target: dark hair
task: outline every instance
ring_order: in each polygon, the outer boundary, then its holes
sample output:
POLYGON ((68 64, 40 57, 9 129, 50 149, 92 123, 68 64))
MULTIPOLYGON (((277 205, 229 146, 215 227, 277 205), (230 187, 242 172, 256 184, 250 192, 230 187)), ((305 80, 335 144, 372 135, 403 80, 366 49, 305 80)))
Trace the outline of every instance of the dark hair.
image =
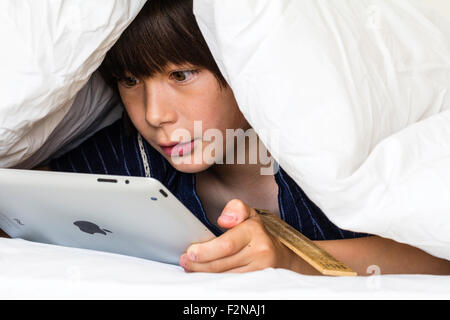
POLYGON ((226 81, 220 71, 203 37, 193 14, 193 0, 148 0, 135 19, 123 33, 115 44, 107 54, 99 70, 104 79, 113 89, 117 91, 117 80, 124 78, 127 71, 137 77, 150 77, 159 72, 163 72, 165 67, 170 63, 177 64, 187 63, 208 69, 215 75, 221 87, 227 87, 226 81))

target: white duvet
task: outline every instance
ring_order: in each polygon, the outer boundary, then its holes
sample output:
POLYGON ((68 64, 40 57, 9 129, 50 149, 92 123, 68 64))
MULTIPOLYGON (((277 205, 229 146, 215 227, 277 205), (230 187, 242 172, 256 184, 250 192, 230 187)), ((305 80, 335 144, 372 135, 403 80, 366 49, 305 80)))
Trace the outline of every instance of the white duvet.
POLYGON ((334 223, 345 229, 376 234, 418 247, 436 256, 450 259, 450 0, 232 0, 226 1, 194 0, 194 10, 198 23, 220 68, 233 90, 243 113, 277 161, 334 223))
POLYGON ((366 277, 337 277, 305 276, 283 269, 270 269, 242 274, 185 273, 181 267, 114 254, 34 243, 22 240, 15 240, 0 238, 0 299, 184 299, 188 300, 231 299, 352 299, 450 299, 450 276, 400 275, 374 275, 366 277))
MULTIPOLYGON (((333 221, 342 228, 372 233, 416 246, 440 257, 450 259, 450 4, 447 0, 226 0, 194 0, 194 10, 201 29, 224 75, 232 87, 242 111, 278 162, 333 221)), ((337 278, 304 276, 285 270, 270 269, 239 275, 213 274, 186 274, 178 267, 118 255, 32 243, 21 240, 0 239, 0 298, 173 298, 194 299, 228 298, 241 299, 362 298, 450 298, 450 277, 424 276, 380 276, 365 278, 337 278)), ((0 2, 1 39, 9 48, 0 52, 0 66, 5 75, 0 82, 0 166, 13 166, 27 160, 34 164, 42 160, 37 153, 68 113, 76 97, 100 63, 106 51, 138 12, 146 0, 132 0, 64 1, 5 0, 0 2)), ((64 141, 73 141, 81 131, 67 129, 64 141)))
POLYGON ((0 79, 0 167, 11 167, 19 165, 26 168, 36 165, 47 159, 51 153, 57 152, 66 145, 81 139, 80 135, 88 135, 111 122, 114 117, 117 104, 108 89, 97 79, 89 80, 101 63, 106 53, 137 14, 144 4, 146 0, 19 0, 1 0, 0 5, 0 42, 2 46, 0 53, 0 68, 2 75, 0 79), (93 117, 105 117, 97 120, 93 117), (58 136, 51 136, 54 131, 58 136), (61 126, 67 130, 61 130, 61 126))
MULTIPOLYGON (((226 1, 194 0, 194 10, 200 27, 244 114, 278 162, 335 224, 345 229, 376 234, 416 246, 436 256, 450 259, 450 88, 450 2, 446 0, 232 0, 226 1)), ((60 149, 62 142, 74 145, 102 125, 83 123, 83 115, 94 115, 89 110, 101 106, 98 100, 83 99, 80 90, 100 64, 106 52, 139 11, 145 1, 108 0, 90 1, 58 1, 7 0, 0 2, 0 40, 9 46, 0 52, 0 66, 5 75, 0 81, 0 166, 33 166, 60 149), (72 104, 79 96, 82 105, 72 104), (74 114, 78 120, 63 118, 74 114)))

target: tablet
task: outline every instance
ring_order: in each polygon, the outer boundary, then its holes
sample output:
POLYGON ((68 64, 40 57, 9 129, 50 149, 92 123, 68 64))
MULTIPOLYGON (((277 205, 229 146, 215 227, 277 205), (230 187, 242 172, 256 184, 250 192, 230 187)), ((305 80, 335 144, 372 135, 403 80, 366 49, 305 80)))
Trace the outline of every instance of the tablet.
POLYGON ((209 240, 215 237, 213 233, 170 192, 159 180, 152 178, 25 170, 9 169, 0 169, 0 227, 11 237, 37 242, 123 254, 173 264, 178 264, 180 256, 190 244, 209 240))

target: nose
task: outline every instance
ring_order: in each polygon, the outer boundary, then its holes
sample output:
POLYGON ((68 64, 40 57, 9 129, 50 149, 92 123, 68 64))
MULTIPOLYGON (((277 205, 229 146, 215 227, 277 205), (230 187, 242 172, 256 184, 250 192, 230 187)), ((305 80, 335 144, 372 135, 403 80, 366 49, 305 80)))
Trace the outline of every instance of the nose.
POLYGON ((146 85, 146 101, 145 105, 146 109, 145 116, 146 122, 150 125, 154 127, 161 127, 164 125, 175 122, 176 118, 175 110, 172 109, 171 106, 172 99, 170 99, 170 94, 162 86, 154 85, 146 85))

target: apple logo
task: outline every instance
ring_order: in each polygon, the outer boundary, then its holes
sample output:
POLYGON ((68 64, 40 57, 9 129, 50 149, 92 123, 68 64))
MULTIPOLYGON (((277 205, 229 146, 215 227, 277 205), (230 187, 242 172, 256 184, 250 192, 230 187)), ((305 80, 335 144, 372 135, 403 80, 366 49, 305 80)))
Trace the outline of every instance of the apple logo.
POLYGON ((108 235, 107 234, 106 232, 111 233, 113 233, 112 232, 106 229, 99 229, 101 228, 97 225, 93 223, 86 221, 77 221, 73 223, 82 231, 86 233, 92 234, 99 233, 104 235, 108 235))

